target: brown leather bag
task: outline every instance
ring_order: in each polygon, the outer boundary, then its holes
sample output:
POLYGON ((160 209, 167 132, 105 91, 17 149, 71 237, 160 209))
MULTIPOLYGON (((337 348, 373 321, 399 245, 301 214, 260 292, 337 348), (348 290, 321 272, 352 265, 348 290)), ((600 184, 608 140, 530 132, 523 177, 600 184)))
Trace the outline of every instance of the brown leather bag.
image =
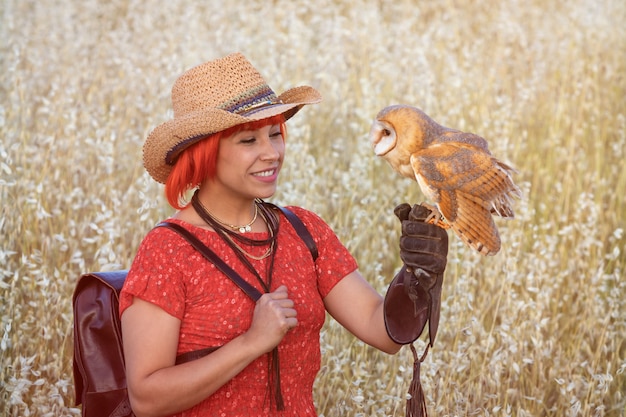
POLYGON ((73 300, 74 316, 74 349, 73 370, 75 386, 76 404, 82 404, 82 417, 114 416, 119 417, 134 416, 131 409, 127 391, 119 311, 119 293, 126 277, 127 270, 85 274, 80 277, 74 292, 73 300))

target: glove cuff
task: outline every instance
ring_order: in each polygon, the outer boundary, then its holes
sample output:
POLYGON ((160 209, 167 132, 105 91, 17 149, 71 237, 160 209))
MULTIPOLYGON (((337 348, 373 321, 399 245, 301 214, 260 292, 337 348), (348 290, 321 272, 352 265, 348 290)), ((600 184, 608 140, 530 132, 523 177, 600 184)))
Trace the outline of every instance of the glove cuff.
POLYGON ((390 284, 385 296, 383 312, 386 330, 390 338, 397 344, 409 344, 415 341, 423 332, 427 322, 429 323, 429 332, 430 344, 432 347, 437 331, 440 313, 441 287, 444 274, 436 274, 435 279, 435 285, 429 289, 420 284, 414 274, 408 271, 406 265, 403 265, 390 284))
POLYGON ((405 264, 390 283, 384 301, 384 313, 385 325, 388 335, 395 343, 404 345, 411 343, 417 339, 423 331, 429 315, 428 296, 418 285, 411 285, 411 280, 415 280, 413 273, 408 271, 405 264))

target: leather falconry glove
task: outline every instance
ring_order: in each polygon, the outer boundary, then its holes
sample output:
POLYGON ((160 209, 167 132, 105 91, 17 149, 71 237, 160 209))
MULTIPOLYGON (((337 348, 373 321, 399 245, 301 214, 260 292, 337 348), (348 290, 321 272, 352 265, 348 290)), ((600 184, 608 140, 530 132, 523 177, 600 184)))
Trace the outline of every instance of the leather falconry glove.
POLYGON ((411 208, 410 204, 404 203, 395 208, 394 212, 402 224, 402 233, 400 239, 400 257, 404 264, 389 286, 384 302, 384 313, 386 329, 391 339, 398 344, 411 344, 422 334, 428 320, 429 330, 430 346, 433 346, 439 324, 442 284, 447 261, 448 245, 448 234, 443 228, 425 221, 431 213, 430 209, 421 205, 415 205, 411 208))
POLYGON ((448 238, 447 232, 441 227, 425 222, 432 213, 430 209, 421 205, 415 205, 411 208, 410 204, 404 203, 396 207, 394 212, 402 224, 402 233, 400 239, 400 256, 404 264, 401 269, 391 282, 384 300, 384 314, 386 330, 391 339, 398 344, 409 344, 414 358, 413 377, 408 390, 409 397, 406 404, 406 417, 428 417, 425 395, 421 386, 420 367, 428 352, 428 348, 433 346, 439 324, 442 283, 447 260, 448 238), (420 359, 413 344, 422 333, 428 320, 430 342, 420 359))

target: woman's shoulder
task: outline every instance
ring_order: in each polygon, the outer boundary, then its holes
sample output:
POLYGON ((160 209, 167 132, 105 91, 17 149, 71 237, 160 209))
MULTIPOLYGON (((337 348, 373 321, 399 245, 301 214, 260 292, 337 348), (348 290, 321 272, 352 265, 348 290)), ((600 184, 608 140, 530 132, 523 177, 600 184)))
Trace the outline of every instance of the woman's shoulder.
POLYGON ((322 219, 319 215, 314 212, 299 206, 293 206, 289 205, 283 207, 289 210, 293 213, 308 227, 312 227, 316 229, 321 227, 322 228, 327 228, 329 227, 325 220, 322 219))
POLYGON ((299 206, 287 205, 282 207, 289 210, 298 216, 299 218, 308 220, 317 221, 323 221, 320 216, 312 211, 299 206))
MULTIPOLYGON (((164 222, 160 222, 147 232, 142 241, 135 256, 131 269, 140 271, 151 270, 155 267, 162 268, 168 268, 173 271, 182 271, 193 261, 202 257, 196 256, 196 251, 193 246, 189 244, 185 238, 176 231, 169 228, 160 226, 164 222)), ((207 236, 202 236, 203 229, 196 227, 178 219, 173 218, 169 218, 165 221, 179 225, 183 227, 191 232, 206 245, 210 245, 210 236, 208 236, 209 231, 204 231, 207 236)))
POLYGON ((307 209, 297 206, 285 206, 288 209, 298 217, 318 244, 321 244, 330 240, 336 239, 336 234, 330 225, 316 213, 307 209))
POLYGON ((210 238, 211 231, 198 227, 186 222, 183 220, 171 217, 160 222, 147 232, 142 242, 141 246, 145 246, 165 248, 173 246, 179 246, 183 243, 186 243, 185 238, 178 232, 167 226, 167 223, 175 224, 184 228, 203 241, 205 241, 210 238))

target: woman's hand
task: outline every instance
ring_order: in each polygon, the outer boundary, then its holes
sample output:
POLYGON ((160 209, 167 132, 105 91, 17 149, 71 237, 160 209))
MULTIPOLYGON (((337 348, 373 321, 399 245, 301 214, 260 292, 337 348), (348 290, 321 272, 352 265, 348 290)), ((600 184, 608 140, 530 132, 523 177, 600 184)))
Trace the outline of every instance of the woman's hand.
POLYGON ((256 345, 262 354, 270 351, 277 346, 289 330, 297 326, 297 313, 294 307, 294 303, 288 296, 287 287, 282 285, 273 292, 264 294, 257 302, 255 307, 251 326, 245 335, 249 342, 256 345))

